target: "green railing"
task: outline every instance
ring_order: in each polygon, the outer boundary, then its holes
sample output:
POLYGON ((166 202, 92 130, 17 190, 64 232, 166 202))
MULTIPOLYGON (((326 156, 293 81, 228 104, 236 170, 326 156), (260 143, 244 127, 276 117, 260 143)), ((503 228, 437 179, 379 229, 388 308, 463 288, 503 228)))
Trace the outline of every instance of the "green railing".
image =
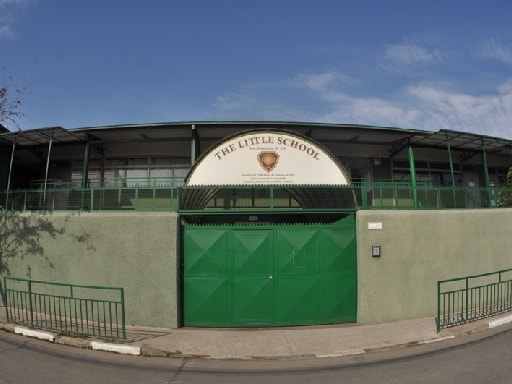
POLYGON ((8 198, 4 195, 2 200, 6 202, 5 207, 10 210, 29 211, 33 210, 44 211, 72 210, 79 211, 124 210, 157 211, 177 211, 178 205, 178 188, 150 187, 129 187, 105 188, 64 188, 41 190, 18 190, 10 192, 8 198))
POLYGON ((74 285, 61 283, 56 283, 9 277, 4 277, 4 289, 7 318, 9 322, 34 328, 51 330, 57 332, 99 337, 113 339, 126 339, 124 288, 74 285))
MULTIPOLYGON (((180 191, 182 190, 182 181, 170 180, 155 180, 145 183, 135 180, 124 182, 107 182, 86 188, 76 188, 67 183, 48 183, 44 189, 39 183, 30 189, 22 189, 0 192, 0 205, 9 210, 26 211, 53 211, 64 210, 87 211, 114 210, 160 211, 175 212, 179 210, 180 191)), ((409 182, 362 182, 344 186, 335 186, 327 187, 334 190, 339 189, 352 191, 356 201, 355 209, 447 209, 492 208, 512 205, 512 188, 502 187, 487 187, 439 186, 428 183, 418 183, 415 189, 409 182)), ((251 204, 255 206, 276 208, 283 205, 287 191, 298 186, 234 186, 241 191, 255 189, 268 191, 255 197, 248 197, 251 204)), ((221 195, 213 195, 208 207, 222 208, 224 206, 214 200, 221 195)), ((290 200, 287 207, 300 209, 300 203, 290 200)), ((238 207, 244 206, 244 197, 239 192, 238 207)), ((218 186, 216 194, 221 192, 233 187, 218 186)), ((309 186, 313 194, 316 187, 309 186)), ((352 203, 349 208, 355 208, 352 203)))
POLYGON ((508 269, 490 273, 438 281, 437 286, 438 307, 437 320, 437 330, 439 331, 444 328, 448 328, 484 318, 508 311, 512 309, 512 269, 508 269))

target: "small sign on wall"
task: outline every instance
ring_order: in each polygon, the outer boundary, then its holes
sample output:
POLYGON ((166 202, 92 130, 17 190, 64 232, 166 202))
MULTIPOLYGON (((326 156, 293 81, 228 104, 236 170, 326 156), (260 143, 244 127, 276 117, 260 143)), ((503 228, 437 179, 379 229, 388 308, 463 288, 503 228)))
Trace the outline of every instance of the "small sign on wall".
POLYGON ((382 230, 383 228, 383 223, 381 222, 369 222, 368 225, 368 229, 371 230, 382 230))

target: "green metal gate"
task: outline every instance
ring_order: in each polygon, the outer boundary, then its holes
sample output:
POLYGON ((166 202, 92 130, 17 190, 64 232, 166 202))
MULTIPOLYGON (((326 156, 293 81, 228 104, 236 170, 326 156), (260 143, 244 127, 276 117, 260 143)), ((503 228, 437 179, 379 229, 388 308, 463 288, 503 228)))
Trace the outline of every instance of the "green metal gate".
POLYGON ((221 327, 279 326, 286 325, 329 324, 356 321, 357 297, 357 274, 355 228, 355 217, 351 215, 333 224, 254 225, 242 225, 184 226, 184 326, 221 327))

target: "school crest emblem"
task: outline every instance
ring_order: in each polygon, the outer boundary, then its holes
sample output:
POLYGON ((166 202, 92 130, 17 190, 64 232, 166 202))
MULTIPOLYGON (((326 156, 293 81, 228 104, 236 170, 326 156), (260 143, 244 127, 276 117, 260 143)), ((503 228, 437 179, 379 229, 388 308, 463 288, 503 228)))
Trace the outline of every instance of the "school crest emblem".
POLYGON ((263 151, 265 152, 260 152, 257 156, 258 161, 261 166, 266 172, 270 173, 276 166, 278 162, 279 158, 279 154, 273 151, 263 151))

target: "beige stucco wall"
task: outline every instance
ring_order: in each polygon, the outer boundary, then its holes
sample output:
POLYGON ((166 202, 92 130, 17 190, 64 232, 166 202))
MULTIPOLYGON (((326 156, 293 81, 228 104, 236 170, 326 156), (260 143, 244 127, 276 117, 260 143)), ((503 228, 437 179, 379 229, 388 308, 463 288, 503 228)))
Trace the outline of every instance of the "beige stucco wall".
MULTIPOLYGON (((436 289, 438 280, 512 268, 512 209, 490 209, 486 210, 402 211, 398 210, 358 211, 356 217, 358 272, 358 323, 377 323, 406 319, 436 316, 436 289), (381 245, 382 254, 380 258, 372 258, 371 245, 381 245), (382 223, 382 230, 368 230, 368 222, 382 223)), ((27 255, 10 263, 11 275, 39 280, 87 285, 125 287, 127 324, 173 327, 178 325, 179 303, 179 219, 176 213, 158 213, 100 212, 75 214, 58 212, 46 216, 56 228, 65 230, 53 238, 44 233, 40 242, 44 249, 44 257, 27 255)))
POLYGON ((358 323, 377 323, 406 319, 436 316, 437 310, 437 281, 452 278, 491 272, 512 267, 512 209, 479 209, 481 210, 405 211, 394 210, 384 211, 358 211, 356 216, 358 260, 358 323), (371 245, 381 245, 381 258, 373 258, 371 252, 371 245), (382 223, 382 230, 368 230, 368 223, 382 223))
POLYGON ((126 323, 131 324, 167 327, 176 327, 178 314, 177 296, 178 216, 174 213, 157 213, 99 212, 75 214, 59 212, 43 216, 57 229, 63 229, 62 233, 52 237, 42 231, 41 245, 44 249, 44 257, 27 255, 22 259, 12 260, 9 264, 11 276, 47 281, 86 285, 125 287, 126 323))

